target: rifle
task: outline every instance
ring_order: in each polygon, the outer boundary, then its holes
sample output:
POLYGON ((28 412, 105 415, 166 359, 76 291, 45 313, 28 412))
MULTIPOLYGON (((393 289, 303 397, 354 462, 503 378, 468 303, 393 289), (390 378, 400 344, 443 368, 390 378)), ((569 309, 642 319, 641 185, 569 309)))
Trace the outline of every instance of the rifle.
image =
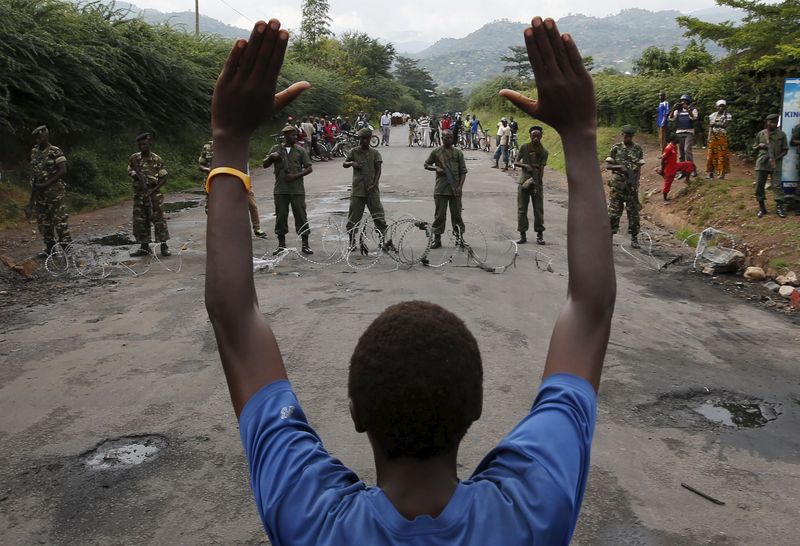
POLYGON ((455 195, 457 195, 456 191, 457 191, 456 183, 452 174, 447 164, 444 160, 443 151, 441 148, 436 155, 436 159, 437 165, 441 166, 445 172, 445 175, 448 183, 451 187, 455 195))
POLYGON ((133 169, 136 176, 138 190, 142 193, 144 208, 145 206, 145 213, 148 218, 152 220, 153 214, 153 210, 152 195, 150 195, 147 189, 147 178, 141 170, 141 167, 138 161, 134 160, 133 163, 133 169))

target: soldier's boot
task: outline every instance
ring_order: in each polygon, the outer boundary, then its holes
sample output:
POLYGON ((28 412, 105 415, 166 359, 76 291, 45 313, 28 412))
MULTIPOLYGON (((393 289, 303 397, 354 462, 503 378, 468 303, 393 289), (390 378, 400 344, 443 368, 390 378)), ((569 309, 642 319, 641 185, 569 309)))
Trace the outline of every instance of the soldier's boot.
POLYGON ((258 228, 257 228, 253 230, 254 235, 259 238, 266 239, 267 239, 267 235, 262 229, 258 228))
POLYGON ((777 212, 778 216, 782 218, 786 218, 786 214, 782 203, 778 203, 777 206, 777 212))
POLYGON ((759 205, 759 210, 756 217, 761 218, 767 214, 767 210, 765 206, 765 202, 764 200, 760 200, 758 201, 759 205))
POLYGON ((45 249, 41 252, 36 255, 37 258, 47 258, 52 252, 54 248, 55 244, 53 243, 47 243, 45 249))
POLYGON ((308 234, 304 234, 303 236, 302 234, 302 239, 301 252, 304 254, 308 255, 312 255, 315 253, 310 249, 309 242, 309 236, 308 234))
POLYGON ((521 230, 519 240, 516 241, 517 244, 525 244, 527 243, 526 232, 522 231, 521 230))
POLYGON ((167 242, 161 242, 160 247, 160 252, 161 256, 166 257, 168 257, 172 255, 172 254, 168 247, 167 242))
POLYGON ((537 244, 541 245, 545 245, 546 244, 544 239, 543 236, 543 232, 541 231, 537 231, 537 241, 536 239, 537 244))
POLYGON ((390 251, 397 251, 396 247, 394 246, 393 241, 389 238, 382 246, 383 251, 387 252, 390 251))
POLYGON ((128 254, 132 257, 140 257, 150 255, 151 253, 150 247, 148 243, 141 243, 140 248, 128 254))
POLYGON ((285 235, 278 235, 278 245, 277 249, 273 252, 273 255, 277 255, 284 251, 286 248, 285 235))
POLYGON ((638 238, 638 235, 631 235, 631 246, 633 249, 637 249, 641 248, 638 238))
POLYGON ((348 233, 349 238, 348 249, 351 252, 355 251, 356 247, 355 232, 353 227, 348 233))
POLYGON ((442 245, 441 240, 441 235, 439 234, 434 234, 434 239, 432 243, 430 248, 432 249, 436 249, 441 248, 442 245))

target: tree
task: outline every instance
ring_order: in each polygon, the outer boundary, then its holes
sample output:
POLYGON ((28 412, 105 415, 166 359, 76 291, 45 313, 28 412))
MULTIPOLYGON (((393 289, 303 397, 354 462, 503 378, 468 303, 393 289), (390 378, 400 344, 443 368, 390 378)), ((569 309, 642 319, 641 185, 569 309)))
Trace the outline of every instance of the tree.
POLYGON ((415 92, 417 97, 423 104, 427 108, 433 105, 436 94, 437 85, 433 80, 427 70, 418 66, 418 61, 407 57, 398 56, 396 60, 395 77, 399 82, 411 89, 415 92))
POLYGON ((584 56, 582 60, 585 67, 588 72, 591 72, 595 67, 595 62, 593 56, 584 56))
POLYGON ((455 87, 447 90, 440 94, 440 103, 442 111, 455 113, 456 112, 463 112, 466 108, 466 101, 463 95, 463 89, 455 87))
MULTIPOLYGON (((640 56, 633 63, 633 69, 634 73, 639 74, 667 73, 673 71, 675 60, 673 56, 668 52, 656 46, 650 46, 644 50, 640 56)), ((677 48, 673 48, 676 54, 677 54, 677 48)))
POLYGON ((529 79, 532 75, 532 70, 528 56, 526 46, 508 46, 511 53, 510 55, 502 56, 500 60, 507 64, 503 67, 503 72, 515 72, 518 79, 529 79))
POLYGON ((800 62, 800 2, 796 0, 784 0, 779 3, 770 4, 751 0, 715 0, 718 5, 742 9, 747 13, 741 24, 734 26, 732 22, 714 23, 707 23, 693 17, 681 16, 676 19, 679 25, 685 28, 687 36, 695 36, 703 40, 710 40, 725 48, 731 54, 726 61, 747 69, 762 70, 766 69, 795 71, 800 62))
POLYGON ((300 40, 306 45, 314 45, 321 38, 333 36, 333 32, 330 29, 331 18, 328 14, 330 8, 328 0, 303 0, 301 25, 300 30, 301 35, 300 40))
POLYGON ((682 52, 675 45, 668 51, 652 46, 645 49, 640 57, 634 60, 634 72, 638 74, 681 73, 687 73, 697 70, 704 70, 712 65, 714 60, 703 43, 692 39, 682 52))
POLYGON ((368 77, 389 77, 389 70, 395 57, 395 47, 391 44, 382 44, 376 39, 371 37, 365 33, 344 33, 340 41, 342 49, 352 63, 360 67, 364 68, 368 77))

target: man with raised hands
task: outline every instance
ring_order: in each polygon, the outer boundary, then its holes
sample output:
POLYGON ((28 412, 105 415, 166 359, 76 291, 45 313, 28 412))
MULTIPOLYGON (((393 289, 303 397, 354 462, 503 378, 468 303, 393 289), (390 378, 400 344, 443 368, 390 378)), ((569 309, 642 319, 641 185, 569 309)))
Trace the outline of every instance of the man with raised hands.
POLYGON ((464 481, 457 476, 457 451, 465 432, 482 413, 483 373, 478 343, 458 316, 431 302, 406 302, 388 307, 362 334, 351 357, 348 384, 351 415, 357 432, 366 432, 374 454, 378 485, 369 487, 327 451, 309 423, 288 380, 278 343, 256 299, 247 211, 247 164, 249 139, 257 126, 310 86, 302 81, 275 95, 276 83, 289 39, 277 20, 257 23, 248 41, 237 41, 218 80, 213 97, 212 122, 216 151, 209 179, 209 209, 207 235, 206 300, 248 462, 255 501, 272 545, 415 544, 517 545, 569 543, 574 530, 587 481, 596 402, 616 294, 609 222, 596 154, 596 109, 592 83, 572 37, 560 35, 553 20, 536 17, 523 34, 537 80, 538 102, 506 89, 500 93, 527 113, 556 129, 563 141, 569 190, 567 301, 555 324, 541 382, 532 409, 464 481))

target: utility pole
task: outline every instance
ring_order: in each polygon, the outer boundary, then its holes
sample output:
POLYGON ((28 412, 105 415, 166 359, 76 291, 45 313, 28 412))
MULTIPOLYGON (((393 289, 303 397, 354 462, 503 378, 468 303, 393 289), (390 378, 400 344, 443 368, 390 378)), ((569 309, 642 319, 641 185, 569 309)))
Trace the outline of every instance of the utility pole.
POLYGON ((195 37, 199 37, 200 28, 199 17, 199 0, 195 0, 195 37))

